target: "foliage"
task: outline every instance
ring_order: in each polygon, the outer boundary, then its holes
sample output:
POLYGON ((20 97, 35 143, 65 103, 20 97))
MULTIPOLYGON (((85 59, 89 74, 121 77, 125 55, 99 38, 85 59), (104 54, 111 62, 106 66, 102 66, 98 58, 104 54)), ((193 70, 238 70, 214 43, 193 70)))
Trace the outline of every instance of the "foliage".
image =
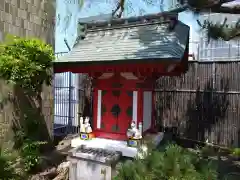
POLYGON ((199 20, 198 23, 203 30, 206 29, 207 29, 207 34, 208 38, 211 38, 215 40, 220 39, 222 39, 226 41, 230 40, 235 37, 239 35, 240 35, 240 18, 238 21, 234 26, 232 24, 232 26, 227 24, 227 19, 226 17, 224 21, 221 25, 220 23, 215 24, 206 20, 202 23, 201 24, 199 20))
POLYGON ((211 161, 202 158, 202 157, 179 146, 169 144, 163 152, 156 150, 149 151, 149 152, 145 159, 137 159, 130 163, 123 164, 119 170, 118 174, 115 178, 115 180, 217 180, 217 172, 214 166, 211 161))
POLYGON ((48 85, 50 84, 52 75, 51 74, 52 60, 53 62, 54 56, 53 49, 48 45, 37 39, 28 39, 16 37, 9 36, 5 42, 1 45, 0 66, 0 76, 8 82, 18 85, 23 88, 29 90, 33 92, 41 92, 42 85, 45 81, 48 85))
POLYGON ((43 142, 35 141, 33 141, 29 139, 26 139, 24 142, 23 146, 21 148, 21 156, 23 159, 24 166, 24 170, 27 172, 32 172, 38 168, 41 163, 40 152, 40 146, 47 143, 43 142))
POLYGON ((42 134, 43 130, 43 126, 41 126, 41 122, 42 120, 37 117, 34 117, 34 115, 36 116, 39 114, 31 113, 35 109, 30 109, 30 112, 25 112, 25 117, 20 120, 23 121, 23 125, 15 126, 12 127, 12 128, 14 132, 14 147, 17 149, 21 148, 26 140, 26 139, 30 139, 33 141, 41 141, 44 140, 42 139, 47 140, 43 138, 45 136, 42 134))
POLYGON ((21 178, 15 173, 15 171, 13 165, 13 163, 16 158, 17 157, 9 153, 6 153, 6 151, 3 152, 1 148, 0 150, 0 179, 5 180, 16 180, 21 178))
POLYGON ((41 146, 47 144, 47 142, 43 142, 41 141, 35 140, 31 137, 28 137, 24 131, 22 130, 17 130, 16 134, 15 135, 15 140, 17 143, 15 146, 15 148, 19 150, 20 153, 19 153, 23 167, 24 171, 27 173, 31 173, 37 171, 39 167, 41 164, 41 154, 40 150, 41 146))
POLYGON ((237 156, 235 157, 240 157, 240 148, 235 148, 233 149, 232 150, 232 155, 237 156))
POLYGON ((205 145, 204 147, 200 148, 199 147, 200 155, 203 157, 213 156, 217 154, 218 153, 214 150, 213 146, 209 145, 205 145))
MULTIPOLYGON (((53 49, 51 47, 40 40, 36 39, 29 39, 21 38, 9 35, 0 47, 0 78, 1 78, 21 89, 25 93, 29 101, 35 100, 39 100, 39 96, 42 90, 42 85, 45 83, 50 86, 52 74, 51 70, 54 57, 53 49)), ((19 126, 15 127, 15 123, 13 121, 13 130, 15 133, 15 147, 19 152, 18 159, 21 159, 20 163, 23 167, 25 172, 29 173, 37 169, 41 162, 40 153, 40 146, 47 143, 40 141, 38 136, 42 130, 39 125, 40 121, 39 122, 40 113, 39 108, 34 106, 31 108, 21 106, 18 111, 23 114, 20 118, 19 126)), ((0 179, 10 179, 14 174, 10 165, 8 165, 9 161, 4 157, 0 155, 0 167, 3 172, 0 172, 0 179)))
MULTIPOLYGON (((234 5, 230 6, 223 6, 223 4, 228 3, 233 1, 235 0, 220 0, 222 1, 216 0, 203 0, 199 1, 193 0, 189 0, 185 1, 181 0, 176 0, 183 6, 185 6, 185 10, 190 10, 195 14, 206 13, 210 14, 211 13, 219 13, 236 14, 240 14, 240 8, 239 4, 234 5)), ((225 22, 227 22, 227 18, 222 22, 220 22, 214 23, 208 20, 204 20, 203 24, 199 23, 199 20, 197 20, 202 30, 207 30, 207 34, 208 38, 217 39, 221 39, 227 41, 228 41, 235 38, 240 37, 240 29, 239 27, 240 19, 234 24, 236 25, 229 25, 225 22)))
MULTIPOLYGON (((17 130, 15 134, 15 140, 17 143, 16 145, 15 143, 15 148, 18 153, 13 153, 16 152, 12 150, 8 152, 6 148, 4 152, 6 158, 8 162, 12 162, 15 163, 18 161, 19 161, 21 168, 24 170, 25 174, 23 172, 24 176, 26 173, 32 173, 38 170, 38 169, 41 164, 41 154, 40 150, 41 146, 46 144, 48 143, 36 140, 32 137, 27 137, 30 135, 26 135, 26 132, 23 131, 23 129, 19 129, 21 130, 17 130)), ((13 170, 8 168, 7 170, 13 170)), ((33 126, 30 127, 33 128, 33 126)))
POLYGON ((239 180, 240 176, 240 173, 238 172, 233 172, 229 173, 222 178, 222 180, 239 180))
MULTIPOLYGON (((17 130, 15 134, 15 140, 17 143, 16 145, 15 143, 15 148, 19 150, 23 166, 25 172, 28 173, 36 172, 41 164, 41 154, 40 150, 41 146, 47 144, 47 142, 44 142, 36 140, 30 132, 30 134, 25 132, 24 130, 20 129, 21 130, 17 130)), ((33 128, 35 126, 31 126, 30 124, 29 128, 33 128)))
POLYGON ((41 129, 38 123, 35 119, 27 118, 24 119, 25 127, 19 128, 14 129, 15 134, 14 139, 15 144, 14 145, 15 149, 16 149, 20 152, 19 154, 21 159, 21 163, 23 167, 24 172, 29 173, 33 173, 39 170, 42 162, 41 159, 41 154, 40 150, 43 144, 44 146, 48 142, 44 142, 39 139, 38 135, 41 134, 41 129))
MULTIPOLYGON (((162 8, 163 4, 171 4, 172 2, 176 3, 174 8, 169 10, 169 12, 171 12, 180 13, 185 11, 189 11, 189 10, 195 14, 210 13, 221 13, 236 14, 240 14, 240 5, 238 4, 230 6, 223 6, 223 4, 234 1, 235 0, 176 0, 178 1, 161 0, 160 10, 163 11, 162 8)), ((222 39, 226 41, 228 41, 235 38, 240 37, 239 18, 239 21, 233 26, 227 26, 225 21, 223 22, 214 23, 210 21, 206 20, 203 25, 200 25, 202 29, 207 30, 207 34, 209 38, 218 39, 222 39)), ((121 17, 126 9, 134 9, 133 4, 131 0, 117 0, 117 4, 115 7, 112 12, 113 17, 121 17)), ((142 0, 147 6, 158 7, 159 7, 159 0, 142 0)), ((85 0, 80 0, 79 5, 80 9, 84 7, 83 5, 85 0)), ((144 11, 144 9, 140 8, 139 10, 140 12, 144 11)))

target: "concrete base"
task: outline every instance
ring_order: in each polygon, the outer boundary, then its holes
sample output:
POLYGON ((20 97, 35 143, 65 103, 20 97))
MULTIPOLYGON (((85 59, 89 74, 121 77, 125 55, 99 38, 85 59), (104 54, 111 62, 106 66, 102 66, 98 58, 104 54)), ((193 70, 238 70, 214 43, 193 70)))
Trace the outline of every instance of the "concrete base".
MULTIPOLYGON (((122 156, 134 158, 137 154, 137 148, 133 147, 128 147, 127 145, 127 141, 120 141, 108 139, 99 138, 95 138, 90 140, 81 140, 80 137, 78 137, 71 140, 71 147, 75 148, 82 145, 86 145, 87 147, 96 148, 101 148, 109 150, 119 151, 122 152, 122 156)), ((158 145, 161 141, 163 139, 164 133, 160 132, 153 135, 151 133, 151 139, 154 144, 154 145, 158 145)))
POLYGON ((114 174, 113 170, 114 170, 111 166, 106 164, 93 161, 89 160, 86 160, 78 158, 71 157, 70 159, 68 156, 68 161, 70 161, 69 174, 69 180, 112 180, 114 174))

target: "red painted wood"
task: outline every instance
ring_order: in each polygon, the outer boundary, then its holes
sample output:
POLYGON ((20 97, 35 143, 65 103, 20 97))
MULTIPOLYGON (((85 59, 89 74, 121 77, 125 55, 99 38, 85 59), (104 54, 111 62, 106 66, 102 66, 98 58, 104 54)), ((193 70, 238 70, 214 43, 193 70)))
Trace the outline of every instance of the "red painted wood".
POLYGON ((114 133, 116 132, 112 130, 112 126, 116 124, 117 124, 118 120, 118 116, 114 116, 111 111, 113 106, 113 105, 118 104, 118 97, 114 96, 113 97, 112 90, 104 90, 102 91, 106 93, 102 93, 102 109, 104 105, 105 107, 106 112, 104 114, 102 111, 102 116, 101 121, 103 125, 103 126, 100 130, 105 132, 108 133, 114 133))
POLYGON ((130 124, 132 120, 132 113, 130 117, 127 112, 128 108, 131 108, 131 112, 133 112, 133 91, 130 91, 122 90, 119 99, 119 104, 121 108, 121 112, 118 118, 118 124, 120 129, 119 133, 124 134, 126 134, 127 130, 130 126, 130 124))
POLYGON ((157 73, 158 77, 165 75, 172 76, 180 75, 186 71, 187 67, 187 61, 183 60, 185 61, 177 62, 179 63, 173 62, 177 64, 176 68, 171 72, 166 72, 167 68, 166 67, 172 62, 164 63, 145 63, 131 64, 127 63, 119 64, 111 64, 105 65, 107 64, 89 65, 76 65, 61 67, 54 67, 54 72, 57 73, 67 72, 78 73, 86 73, 95 76, 99 76, 103 72, 115 72, 113 73, 120 72, 131 72, 136 73, 140 72, 140 76, 151 77, 157 73))
POLYGON ((146 80, 145 81, 141 80, 133 80, 119 79, 112 78, 108 79, 95 79, 94 82, 94 87, 101 89, 111 90, 118 89, 120 88, 116 88, 112 87, 112 84, 117 83, 123 84, 122 85, 122 89, 135 91, 138 90, 153 90, 155 82, 156 79, 150 78, 146 78, 146 80), (141 83, 142 85, 141 87, 137 87, 137 83, 138 84, 141 83))
MULTIPOLYGON (((108 133, 116 133, 123 134, 125 135, 130 123, 132 119, 132 116, 128 117, 127 112, 128 107, 132 107, 132 96, 128 96, 127 91, 119 89, 118 91, 120 91, 120 96, 118 97, 115 96, 111 93, 114 91, 110 90, 103 90, 107 93, 106 94, 102 96, 102 109, 104 105, 106 110, 106 111, 103 115, 102 113, 101 121, 104 126, 104 127, 99 130, 108 133), (114 116, 111 111, 114 105, 118 105, 119 106, 121 111, 118 115, 119 116, 114 116), (118 130, 117 131, 113 130, 113 126, 117 126, 118 128, 118 130)), ((98 122, 94 123, 97 124, 97 123, 98 122)))
MULTIPOLYGON (((178 76, 186 72, 188 65, 188 50, 187 48, 182 60, 178 62, 169 60, 165 60, 165 62, 157 62, 155 61, 143 63, 101 64, 91 64, 87 65, 77 64, 72 64, 70 63, 63 67, 58 66, 54 66, 54 72, 57 73, 67 72, 80 73, 84 73, 89 74, 89 76, 93 78, 93 85, 94 89, 93 98, 93 128, 95 136, 105 138, 120 140, 127 140, 126 133, 127 129, 133 117, 128 117, 126 111, 128 106, 131 105, 132 107, 132 98, 128 97, 126 91, 138 91, 138 104, 137 121, 139 122, 143 120, 143 91, 153 91, 155 82, 160 76, 178 76), (104 126, 97 130, 97 120, 98 106, 97 108, 98 100, 98 90, 106 90, 107 92, 102 98, 102 104, 104 104, 106 108, 106 113, 101 116, 101 122, 103 122, 104 126), (135 74, 140 80, 127 80, 119 75, 120 72, 131 72, 135 74), (111 112, 112 105, 118 103, 121 109, 121 112, 118 117, 114 117, 111 112), (97 79, 104 73, 113 72, 115 75, 109 79, 103 79, 105 80, 97 79), (172 72, 167 72, 167 66, 174 63, 178 64, 172 72), (111 92, 114 90, 120 90, 122 94, 118 98, 113 96, 111 92), (114 125, 119 125, 119 131, 114 133, 112 127, 114 125), (120 83, 123 85, 121 88, 112 86, 113 83, 120 83)), ((152 99, 153 97, 152 106, 152 119, 151 128, 144 133, 152 132, 156 132, 156 119, 154 109, 155 103, 155 95, 153 92, 152 99)))
POLYGON ((96 87, 100 89, 116 90, 120 88, 118 87, 114 87, 111 85, 116 84, 120 84, 122 85, 121 89, 130 90, 130 89, 135 90, 136 90, 136 81, 131 80, 125 81, 127 80, 119 80, 119 81, 112 79, 107 79, 105 80, 97 80, 95 86, 96 87))
MULTIPOLYGON (((99 131, 95 131, 94 133, 95 137, 102 138, 110 139, 119 140, 123 140, 123 141, 127 140, 127 136, 123 134, 113 133, 108 133, 99 131)), ((150 129, 146 131, 142 134, 144 135, 149 134, 155 134, 159 132, 155 129, 150 129)))
MULTIPOLYGON (((127 109, 130 105, 132 109, 133 107, 133 91, 138 91, 138 99, 137 106, 138 104, 137 113, 137 126, 143 119, 143 91, 148 90, 152 91, 154 86, 155 79, 149 77, 144 80, 127 80, 119 75, 115 75, 115 76, 108 79, 94 79, 94 84, 95 88, 94 93, 94 133, 100 134, 101 137, 108 137, 114 139, 126 139, 126 132, 132 120, 132 113, 130 117, 127 114, 127 109), (104 124, 104 128, 96 129, 97 123, 97 89, 102 90, 102 107, 105 106, 107 112, 103 115, 102 113, 101 120, 102 124, 104 124), (111 111, 114 104, 118 104, 122 112, 116 117, 113 116, 111 111), (114 97, 112 91, 120 91, 119 97, 114 97), (113 83, 123 84, 121 87, 112 87, 113 83), (117 132, 112 129, 115 124, 119 127, 117 132), (142 83, 145 87, 141 87, 137 88, 137 83, 142 83), (129 90, 131 92, 131 96, 128 95, 129 90), (106 92, 104 96, 104 91, 106 92)), ((154 128, 154 122, 152 122, 152 126, 148 131, 154 128)))
POLYGON ((127 115, 127 111, 128 107, 133 107, 133 90, 136 90, 136 85, 137 81, 135 80, 126 80, 125 78, 118 76, 114 76, 113 78, 107 79, 101 80, 103 79, 95 79, 94 82, 95 87, 94 90, 94 102, 93 100, 94 106, 94 131, 100 132, 101 135, 105 133, 107 137, 110 134, 117 134, 121 135, 122 138, 126 138, 126 133, 131 121, 132 121, 132 115, 130 116, 127 115), (104 105, 106 110, 105 114, 102 114, 101 119, 102 124, 104 124, 104 128, 96 129, 97 123, 97 89, 102 90, 102 108, 104 105), (118 104, 121 110, 120 114, 116 117, 113 116, 111 111, 114 104, 118 104), (112 88, 112 83, 121 83, 123 87, 117 88, 112 88), (112 92, 114 91, 120 91, 119 97, 115 97, 112 92), (115 125, 118 126, 118 131, 113 131, 112 127, 115 125), (128 95, 129 90, 131 93, 128 95), (105 91, 106 93, 103 92, 105 91))
POLYGON ((121 140, 127 140, 127 138, 126 134, 113 133, 109 133, 101 131, 95 131, 94 133, 95 137, 108 139, 121 140))
MULTIPOLYGON (((141 78, 137 80, 128 80, 123 77, 119 76, 119 73, 117 73, 112 77, 108 79, 97 79, 97 75, 95 72, 94 85, 94 99, 93 103, 94 113, 93 118, 94 122, 93 126, 94 132, 97 137, 107 138, 119 140, 127 140, 126 132, 132 120, 132 115, 127 117, 127 110, 128 106, 133 106, 133 96, 128 96, 127 92, 129 91, 133 92, 134 91, 138 91, 138 99, 137 124, 143 120, 143 91, 153 91, 155 82, 156 78, 158 77, 154 74, 145 78, 141 78), (102 95, 106 90, 106 94, 102 96, 102 105, 105 105, 106 111, 104 115, 102 113, 101 120, 102 124, 105 126, 97 130, 97 109, 98 109, 97 105, 98 101, 97 90, 102 90, 102 95), (117 117, 113 116, 111 111, 114 104, 118 104, 120 106, 121 112, 117 117), (119 97, 115 97, 111 92, 116 90, 121 92, 119 97), (122 87, 115 87, 111 86, 115 83, 122 84, 122 87), (118 126, 118 131, 113 130, 113 125, 118 126), (140 82, 141 86, 138 85, 140 82)), ((154 102, 155 96, 154 91, 152 97, 152 107, 153 107, 152 111, 151 128, 143 133, 150 132, 156 132, 156 124, 155 120, 156 120, 154 109, 155 104, 154 102)))

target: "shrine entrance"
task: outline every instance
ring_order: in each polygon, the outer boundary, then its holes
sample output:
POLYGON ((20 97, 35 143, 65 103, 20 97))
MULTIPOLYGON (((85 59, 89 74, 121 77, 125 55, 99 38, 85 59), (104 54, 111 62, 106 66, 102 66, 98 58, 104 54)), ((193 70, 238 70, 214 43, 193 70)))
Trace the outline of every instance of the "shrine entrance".
POLYGON ((125 135, 130 124, 132 120, 133 112, 133 91, 128 91, 121 89, 115 89, 113 90, 102 90, 101 107, 101 126, 100 131, 102 131, 106 133, 115 133, 125 135))

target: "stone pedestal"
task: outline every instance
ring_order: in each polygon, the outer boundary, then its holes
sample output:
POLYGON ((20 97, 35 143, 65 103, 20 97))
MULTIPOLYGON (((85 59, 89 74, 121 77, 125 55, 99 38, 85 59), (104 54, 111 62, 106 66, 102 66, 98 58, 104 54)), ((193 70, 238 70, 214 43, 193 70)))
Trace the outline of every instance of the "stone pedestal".
POLYGON ((119 160, 122 154, 118 152, 95 148, 90 148, 85 146, 81 146, 79 147, 74 149, 69 152, 68 161, 70 161, 69 178, 69 180, 112 180, 113 177, 115 173, 114 174, 116 164, 119 160))
MULTIPOLYGON (((93 148, 101 148, 107 150, 114 151, 116 150, 121 152, 122 154, 122 156, 127 157, 133 158, 137 155, 138 149, 139 148, 128 146, 128 145, 127 141, 121 141, 109 139, 99 138, 94 138, 90 140, 83 140, 78 137, 77 137, 71 140, 71 146, 72 148, 76 148, 82 145, 93 148)), ((151 142, 156 146, 160 143, 163 138, 164 134, 165 133, 160 132, 159 133, 151 134, 146 134, 143 138, 144 143, 151 142)))

